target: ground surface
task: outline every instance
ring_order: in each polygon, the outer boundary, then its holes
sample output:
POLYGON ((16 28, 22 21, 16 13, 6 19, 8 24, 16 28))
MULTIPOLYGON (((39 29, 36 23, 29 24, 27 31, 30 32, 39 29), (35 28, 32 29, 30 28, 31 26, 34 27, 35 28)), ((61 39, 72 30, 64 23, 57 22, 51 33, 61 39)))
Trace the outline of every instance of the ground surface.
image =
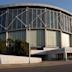
POLYGON ((48 61, 50 62, 45 62, 34 64, 19 64, 17 65, 18 64, 12 65, 0 65, 0 72, 72 72, 72 61, 48 61))

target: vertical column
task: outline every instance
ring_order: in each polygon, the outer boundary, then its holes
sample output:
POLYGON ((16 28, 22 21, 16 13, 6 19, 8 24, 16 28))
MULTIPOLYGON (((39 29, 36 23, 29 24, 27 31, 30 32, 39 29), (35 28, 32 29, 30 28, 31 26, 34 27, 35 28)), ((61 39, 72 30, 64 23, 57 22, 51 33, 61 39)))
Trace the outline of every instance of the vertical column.
POLYGON ((62 19, 61 15, 62 17, 61 11, 59 16, 60 20, 57 21, 59 21, 60 31, 60 44, 61 46, 60 47, 62 48, 62 28, 61 24, 62 26, 61 22, 62 24, 61 17, 62 19))
POLYGON ((67 54, 68 53, 64 52, 64 58, 66 62, 67 60, 67 54))

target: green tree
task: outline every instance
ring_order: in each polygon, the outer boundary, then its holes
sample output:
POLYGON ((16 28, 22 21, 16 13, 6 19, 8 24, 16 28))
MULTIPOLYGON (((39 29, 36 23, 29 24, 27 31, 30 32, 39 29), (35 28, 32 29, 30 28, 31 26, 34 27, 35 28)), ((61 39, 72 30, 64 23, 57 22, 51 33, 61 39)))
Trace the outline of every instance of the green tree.
POLYGON ((0 54, 6 54, 6 41, 5 40, 1 40, 0 38, 0 54))
POLYGON ((20 54, 21 42, 20 40, 15 40, 14 45, 14 53, 13 54, 17 55, 21 55, 20 54))
POLYGON ((14 48, 13 49, 14 41, 11 39, 7 39, 8 46, 6 48, 6 53, 9 54, 13 54, 14 48))
POLYGON ((12 41, 14 40, 10 39, 6 40, 8 41, 1 40, 0 38, 0 54, 7 54, 12 55, 16 55, 20 56, 29 55, 29 44, 27 42, 23 41, 23 42, 19 40, 12 41), (6 41, 8 43, 8 46, 6 48, 6 41))
POLYGON ((8 40, 7 38, 8 47, 9 47, 13 46, 14 42, 13 40, 9 38, 8 40))
POLYGON ((27 42, 23 41, 22 43, 21 41, 21 54, 25 55, 29 55, 29 44, 27 42))
POLYGON ((14 49, 14 54, 17 55, 23 55, 21 56, 25 55, 28 55, 29 53, 29 44, 27 42, 23 41, 23 42, 19 40, 15 40, 14 47, 15 51, 14 49))

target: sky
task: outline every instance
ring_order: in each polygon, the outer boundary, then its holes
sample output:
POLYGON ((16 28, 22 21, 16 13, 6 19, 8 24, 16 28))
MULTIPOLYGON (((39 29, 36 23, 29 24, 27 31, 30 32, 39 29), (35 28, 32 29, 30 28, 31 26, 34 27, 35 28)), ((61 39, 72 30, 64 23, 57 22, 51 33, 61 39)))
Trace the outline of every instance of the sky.
POLYGON ((72 12, 72 0, 0 0, 0 5, 7 4, 16 3, 20 4, 18 3, 35 3, 48 4, 52 5, 57 6, 64 9, 69 11, 72 12))

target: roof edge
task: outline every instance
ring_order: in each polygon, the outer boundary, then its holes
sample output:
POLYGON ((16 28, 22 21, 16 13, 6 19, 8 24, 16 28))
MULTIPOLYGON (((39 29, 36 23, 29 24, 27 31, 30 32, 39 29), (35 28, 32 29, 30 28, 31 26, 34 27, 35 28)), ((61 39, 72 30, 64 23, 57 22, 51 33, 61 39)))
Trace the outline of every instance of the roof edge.
POLYGON ((63 11, 71 15, 72 15, 72 13, 67 10, 64 9, 57 6, 52 5, 48 4, 35 3, 21 3, 17 4, 13 3, 11 4, 6 4, 0 5, 0 8, 12 7, 19 6, 37 6, 44 7, 48 7, 53 8, 58 10, 63 11))

